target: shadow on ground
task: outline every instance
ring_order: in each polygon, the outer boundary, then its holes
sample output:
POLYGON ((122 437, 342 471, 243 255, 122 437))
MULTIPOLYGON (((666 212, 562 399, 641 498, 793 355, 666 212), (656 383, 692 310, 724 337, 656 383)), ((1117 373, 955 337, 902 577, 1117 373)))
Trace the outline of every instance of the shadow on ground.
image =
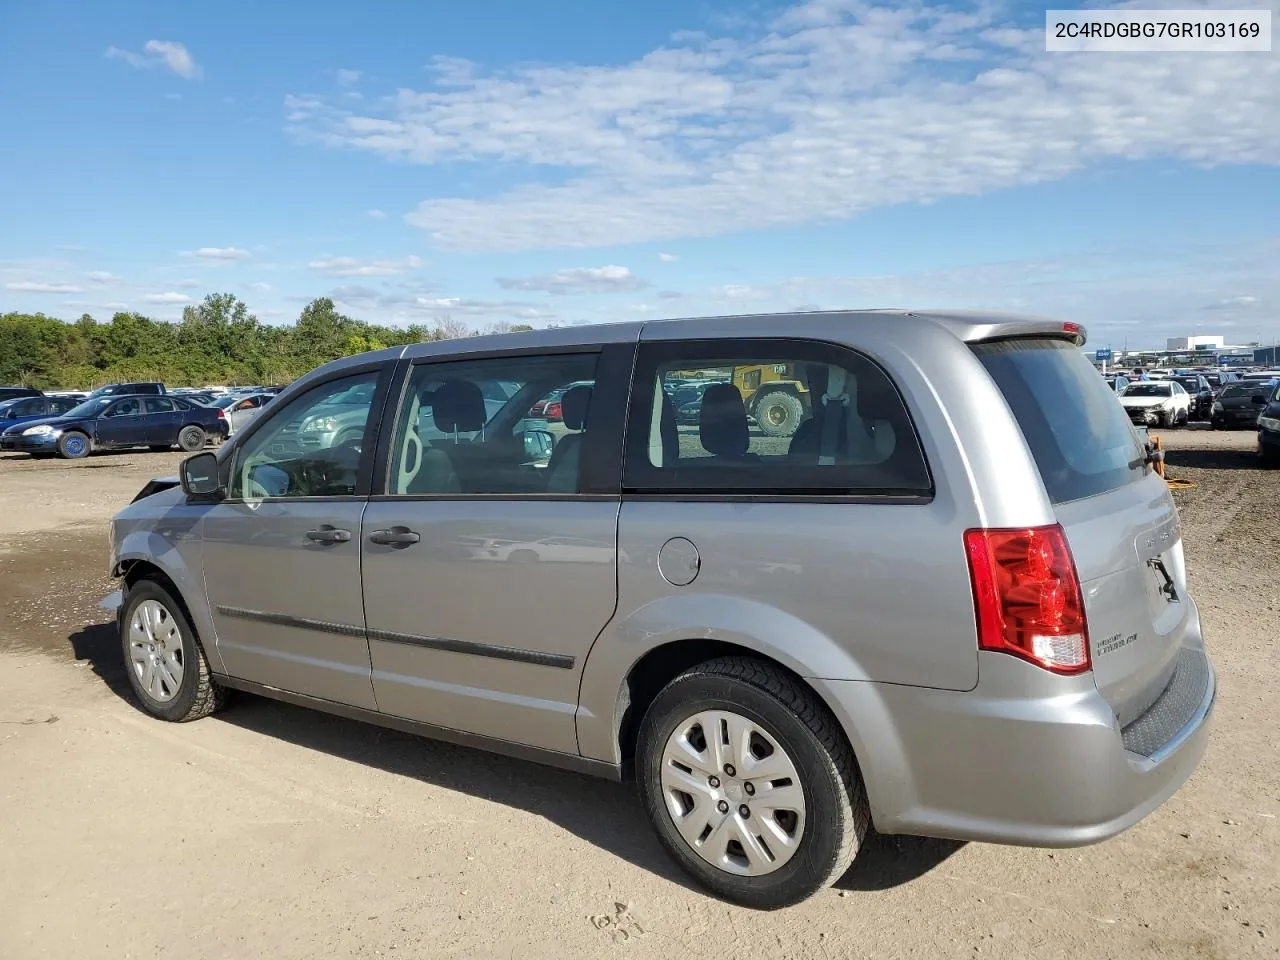
POLYGON ((1177 469, 1186 468, 1196 469, 1259 470, 1262 465, 1255 449, 1165 449, 1165 464, 1167 472, 1176 476, 1177 469))
MULTIPOLYGON (((237 727, 346 760, 543 816, 575 835, 643 869, 699 892, 662 850, 647 821, 633 783, 620 784, 427 739, 251 695, 237 693, 216 719, 237 727)), ((885 890, 910 882, 946 860, 964 844, 958 842, 883 836, 871 831, 855 864, 835 885, 848 892, 885 890)), ((76 660, 87 661, 96 675, 114 692, 141 710, 129 686, 115 624, 90 625, 69 637, 76 660)))

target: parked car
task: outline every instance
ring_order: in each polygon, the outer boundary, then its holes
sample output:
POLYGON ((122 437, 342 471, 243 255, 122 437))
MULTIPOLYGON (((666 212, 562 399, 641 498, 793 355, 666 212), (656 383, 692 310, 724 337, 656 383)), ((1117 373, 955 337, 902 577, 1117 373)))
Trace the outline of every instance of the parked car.
POLYGON ((1124 389, 1133 381, 1129 377, 1122 375, 1106 374, 1103 379, 1106 384, 1117 394, 1122 393, 1124 389))
POLYGON ((1243 380, 1224 387, 1211 408, 1211 424, 1214 429, 1255 429, 1262 410, 1279 380, 1243 380))
POLYGON ((1190 397, 1190 420, 1209 420, 1214 399, 1212 388, 1205 377, 1198 375, 1180 375, 1175 378, 1175 382, 1180 383, 1190 397))
POLYGON ((121 397, 109 396, 87 399, 63 414, 24 422, 7 428, 0 435, 0 450, 14 450, 39 455, 59 455, 68 459, 80 459, 97 450, 148 447, 154 450, 170 450, 174 444, 189 452, 201 449, 210 437, 217 439, 226 435, 226 421, 222 411, 186 402, 182 399, 149 395, 130 395, 121 397))
POLYGON ((0 386, 0 401, 23 397, 35 397, 43 395, 42 391, 34 388, 15 386, 0 386))
POLYGON ((233 434, 258 415, 262 408, 273 399, 273 395, 264 393, 251 393, 249 394, 229 394, 212 401, 212 405, 223 410, 229 425, 229 433, 233 434))
POLYGON ((870 311, 612 324, 411 345, 335 361, 301 378, 222 448, 186 459, 179 480, 155 481, 112 521, 110 570, 122 580, 118 622, 129 684, 146 712, 176 722, 212 714, 232 688, 616 779, 633 776, 660 842, 691 876, 721 897, 762 909, 796 903, 846 872, 868 830, 1047 846, 1089 844, 1126 829, 1157 808, 1192 774, 1204 749, 1216 685, 1187 581, 1175 502, 1118 402, 1081 353, 1081 327, 1022 317, 870 311), (697 432, 676 432, 665 377, 742 363, 794 368, 813 397, 812 414, 789 439, 751 433, 740 387, 722 382, 705 390, 697 432), (531 404, 570 383, 560 399, 566 432, 541 467, 527 462, 531 404), (565 538, 533 563, 484 554, 484 543, 542 544, 565 538), (505 401, 488 395, 500 377, 518 386, 505 401), (362 424, 360 441, 344 443, 339 421, 362 424))
POLYGON ((1190 418, 1191 399, 1180 383, 1175 380, 1139 381, 1129 384, 1119 395, 1119 401, 1133 423, 1148 426, 1171 427, 1185 424, 1190 418))
POLYGON ((83 401, 73 398, 40 395, 23 397, 0 401, 0 431, 19 423, 64 414, 83 401))
POLYGON ((1258 454, 1264 466, 1280 467, 1280 380, 1274 382, 1272 390, 1258 417, 1258 454))
POLYGON ((118 383, 105 385, 90 392, 86 399, 96 399, 109 396, 138 395, 162 395, 167 392, 164 384, 156 382, 132 382, 128 383, 118 383))

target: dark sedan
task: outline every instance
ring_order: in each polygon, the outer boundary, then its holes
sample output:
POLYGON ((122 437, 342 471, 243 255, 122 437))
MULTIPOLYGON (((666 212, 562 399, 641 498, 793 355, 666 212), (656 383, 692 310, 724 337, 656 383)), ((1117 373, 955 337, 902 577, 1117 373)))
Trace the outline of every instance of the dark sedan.
POLYGON ((1280 467, 1280 385, 1273 380, 1273 388, 1268 401, 1262 408, 1257 421, 1258 429, 1258 452, 1264 466, 1280 467))
POLYGON ((1256 429, 1259 416, 1277 386, 1277 381, 1244 381, 1227 384, 1212 405, 1211 422, 1214 429, 1256 429))
POLYGON ((0 400, 0 431, 23 422, 63 415, 79 404, 81 399, 74 398, 37 395, 5 400, 0 400))
POLYGON ((175 444, 189 452, 202 449, 210 437, 219 440, 227 435, 225 415, 219 410, 164 396, 141 395, 120 397, 110 396, 87 400, 60 416, 27 421, 5 429, 0 435, 0 450, 27 452, 35 456, 56 454, 69 459, 79 459, 96 450, 148 447, 153 450, 170 450, 175 444))
POLYGON ((1183 374, 1173 378, 1183 386, 1191 398, 1191 406, 1188 419, 1199 420, 1210 420, 1212 406, 1215 399, 1212 386, 1205 376, 1193 374, 1183 374))

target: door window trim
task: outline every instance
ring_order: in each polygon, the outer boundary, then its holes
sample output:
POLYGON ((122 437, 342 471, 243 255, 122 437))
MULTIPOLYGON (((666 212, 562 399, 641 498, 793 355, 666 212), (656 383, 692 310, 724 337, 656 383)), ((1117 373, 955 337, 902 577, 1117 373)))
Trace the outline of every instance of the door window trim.
POLYGON ((398 365, 394 359, 383 359, 342 368, 307 384, 285 403, 274 407, 272 411, 255 417, 239 431, 227 456, 222 459, 222 483, 228 494, 220 503, 235 504, 257 502, 259 498, 233 497, 229 495, 231 479, 235 474, 245 443, 289 407, 292 402, 319 388, 340 380, 375 372, 377 376, 362 444, 362 454, 357 473, 355 492, 351 494, 316 496, 285 496, 269 498, 270 502, 340 502, 363 501, 369 498, 377 451, 391 385, 398 365), (374 456, 366 456, 363 452, 367 448, 375 451, 374 456), (371 433, 374 444, 370 445, 371 433))
POLYGON ((930 504, 936 497, 936 481, 915 419, 896 380, 877 360, 847 344, 823 339, 800 337, 716 338, 647 340, 640 343, 633 368, 623 459, 623 502, 841 503, 894 506, 930 504), (756 360, 776 356, 805 360, 807 355, 820 362, 831 362, 833 357, 871 365, 884 376, 898 398, 911 429, 910 438, 915 444, 929 484, 928 489, 862 489, 843 494, 829 487, 812 487, 781 490, 757 490, 725 491, 701 489, 663 489, 660 468, 649 463, 650 418, 653 412, 658 369, 675 361, 703 362, 709 360, 756 360), (817 357, 818 350, 829 351, 825 357, 817 357))
POLYGON ((399 361, 394 375, 395 385, 383 419, 391 426, 381 431, 373 469, 374 491, 368 498, 372 502, 468 501, 617 501, 621 494, 621 469, 627 404, 637 344, 629 341, 623 343, 583 344, 437 355, 399 361), (581 455, 579 493, 486 493, 390 494, 392 449, 399 420, 408 398, 408 387, 416 369, 421 366, 497 359, 597 354, 595 380, 581 455))

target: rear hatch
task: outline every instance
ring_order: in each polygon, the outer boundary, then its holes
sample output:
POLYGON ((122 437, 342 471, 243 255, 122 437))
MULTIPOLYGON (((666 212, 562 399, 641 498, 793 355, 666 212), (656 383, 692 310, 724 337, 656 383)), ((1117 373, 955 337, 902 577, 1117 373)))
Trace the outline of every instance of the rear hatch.
POLYGON ((971 344, 974 351, 1004 395, 1036 461, 1047 492, 1070 545, 1082 587, 1095 681, 1123 727, 1139 716, 1161 695, 1170 680, 1190 618, 1178 516, 1166 483, 1146 464, 1144 447, 1118 400, 1073 341, 1048 337, 1024 337, 971 344))

